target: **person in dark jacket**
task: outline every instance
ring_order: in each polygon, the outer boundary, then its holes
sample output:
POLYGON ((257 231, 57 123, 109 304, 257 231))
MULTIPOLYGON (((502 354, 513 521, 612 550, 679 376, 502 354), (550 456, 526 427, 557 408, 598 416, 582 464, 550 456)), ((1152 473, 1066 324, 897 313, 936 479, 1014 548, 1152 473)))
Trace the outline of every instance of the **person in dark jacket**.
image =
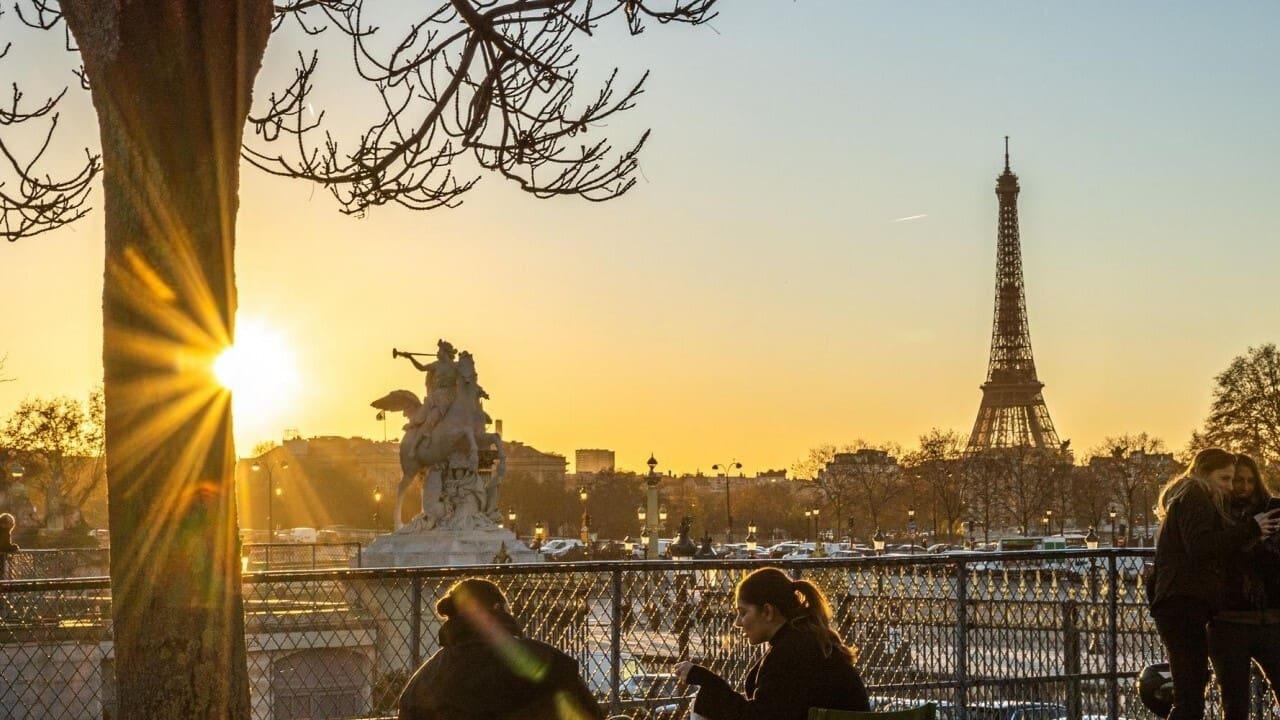
POLYGON ((580 676, 576 661, 550 645, 524 637, 516 620, 508 612, 506 599, 499 588, 489 581, 472 578, 457 582, 436 605, 436 612, 444 620, 439 633, 441 649, 425 662, 409 680, 398 701, 400 720, 600 720, 604 715, 580 676))
MULTIPOLYGON (((1216 612, 1209 627, 1208 644, 1210 657, 1221 692, 1225 720, 1246 720, 1250 712, 1250 669, 1255 662, 1269 682, 1275 698, 1280 702, 1280 557, 1273 537, 1270 543, 1256 542, 1234 556, 1225 566, 1224 608, 1216 612)), ((1265 510, 1271 498, 1263 486, 1256 463, 1246 455, 1239 455, 1236 462, 1231 513, 1240 523, 1265 510)))
POLYGON ((1163 485, 1157 501, 1156 514, 1160 521, 1156 542, 1155 567, 1151 610, 1157 629, 1167 651, 1174 688, 1174 701, 1169 720, 1201 720, 1204 716, 1204 695, 1209 679, 1207 623, 1225 603, 1224 567, 1252 541, 1272 535, 1280 524, 1280 518, 1263 512, 1238 523, 1229 513, 1228 504, 1234 475, 1235 455, 1219 448, 1208 448, 1197 453, 1187 472, 1163 485))
POLYGON ((675 672, 682 681, 700 687, 692 711, 708 720, 804 720, 812 707, 868 712, 870 705, 864 683, 853 663, 852 654, 831 626, 831 609, 821 591, 807 580, 794 581, 779 568, 761 568, 740 581, 736 590, 737 615, 734 623, 752 644, 768 643, 768 651, 748 669, 744 680, 745 694, 738 693, 728 682, 706 668, 688 661, 677 664, 675 672))

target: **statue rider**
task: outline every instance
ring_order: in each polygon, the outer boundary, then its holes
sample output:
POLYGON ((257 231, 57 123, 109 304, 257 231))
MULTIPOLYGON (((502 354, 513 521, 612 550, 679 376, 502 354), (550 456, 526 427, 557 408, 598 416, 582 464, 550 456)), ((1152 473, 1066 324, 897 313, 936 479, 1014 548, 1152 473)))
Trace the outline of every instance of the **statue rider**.
POLYGON ((420 440, 429 436, 432 430, 444 416, 455 398, 458 378, 458 371, 455 359, 455 349, 447 340, 439 339, 436 360, 425 365, 412 356, 404 354, 418 370, 426 372, 426 394, 422 405, 413 415, 405 429, 421 427, 420 440))

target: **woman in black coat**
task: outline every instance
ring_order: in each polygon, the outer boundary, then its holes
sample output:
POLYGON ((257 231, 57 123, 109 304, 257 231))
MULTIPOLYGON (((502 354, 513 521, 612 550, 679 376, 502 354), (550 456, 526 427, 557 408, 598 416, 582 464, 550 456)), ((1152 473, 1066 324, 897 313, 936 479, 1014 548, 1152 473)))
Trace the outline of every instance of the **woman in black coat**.
POLYGON ((1237 522, 1228 509, 1236 457, 1217 447, 1199 451, 1187 472, 1162 486, 1155 511, 1161 522, 1156 541, 1155 572, 1150 594, 1152 616, 1167 651, 1174 688, 1174 701, 1169 720, 1201 720, 1204 716, 1204 695, 1209 679, 1209 664, 1207 626, 1213 614, 1225 605, 1224 569, 1250 542, 1273 534, 1280 523, 1280 518, 1263 512, 1237 522))
POLYGON ((831 626, 831 610, 820 590, 809 581, 794 581, 779 568, 762 568, 744 578, 736 589, 737 615, 735 623, 752 644, 769 643, 768 651, 748 669, 744 682, 745 691, 742 695, 712 671, 688 661, 678 664, 675 672, 682 681, 699 687, 693 711, 708 720, 804 720, 812 707, 868 712, 870 703, 862 679, 853 664, 851 653, 831 626))
MULTIPOLYGON (((1210 657, 1221 692, 1225 720, 1246 720, 1250 713, 1250 667, 1256 663, 1270 684, 1274 696, 1280 701, 1280 549, 1273 538, 1267 542, 1256 542, 1232 558, 1225 566, 1224 608, 1216 612, 1209 626, 1208 644, 1210 657)), ((1265 510, 1271 498, 1263 486, 1256 463, 1248 456, 1239 455, 1235 466, 1234 493, 1231 509, 1233 516, 1243 523, 1253 515, 1265 510)))
POLYGON ((445 620, 439 634, 441 649, 425 662, 408 682, 399 699, 399 720, 600 720, 604 715, 580 676, 576 661, 550 645, 523 637, 519 625, 506 609, 506 600, 500 589, 491 582, 473 578, 456 583, 436 605, 436 612, 445 620))

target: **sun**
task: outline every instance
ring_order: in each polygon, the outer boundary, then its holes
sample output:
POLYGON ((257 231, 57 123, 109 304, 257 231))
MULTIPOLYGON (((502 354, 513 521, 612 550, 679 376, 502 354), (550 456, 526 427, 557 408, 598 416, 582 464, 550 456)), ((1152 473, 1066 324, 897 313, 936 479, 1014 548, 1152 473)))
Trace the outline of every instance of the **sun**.
POLYGON ((292 351, 283 335, 254 320, 239 321, 235 344, 218 355, 212 366, 214 376, 219 383, 231 392, 233 413, 238 430, 269 429, 262 425, 278 418, 287 411, 298 383, 298 374, 292 351))

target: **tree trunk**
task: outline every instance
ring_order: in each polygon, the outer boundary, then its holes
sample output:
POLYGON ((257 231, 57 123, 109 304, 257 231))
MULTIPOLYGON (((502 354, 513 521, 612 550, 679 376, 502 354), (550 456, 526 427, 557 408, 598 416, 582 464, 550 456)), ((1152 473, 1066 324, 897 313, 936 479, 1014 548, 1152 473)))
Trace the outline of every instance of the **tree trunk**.
POLYGON ((79 47, 91 84, 103 149, 106 253, 103 294, 105 423, 118 718, 248 719, 250 713, 238 552, 229 395, 215 386, 209 362, 232 339, 235 298, 233 259, 240 145, 252 87, 270 33, 271 3, 263 0, 62 0, 61 6, 79 47))

